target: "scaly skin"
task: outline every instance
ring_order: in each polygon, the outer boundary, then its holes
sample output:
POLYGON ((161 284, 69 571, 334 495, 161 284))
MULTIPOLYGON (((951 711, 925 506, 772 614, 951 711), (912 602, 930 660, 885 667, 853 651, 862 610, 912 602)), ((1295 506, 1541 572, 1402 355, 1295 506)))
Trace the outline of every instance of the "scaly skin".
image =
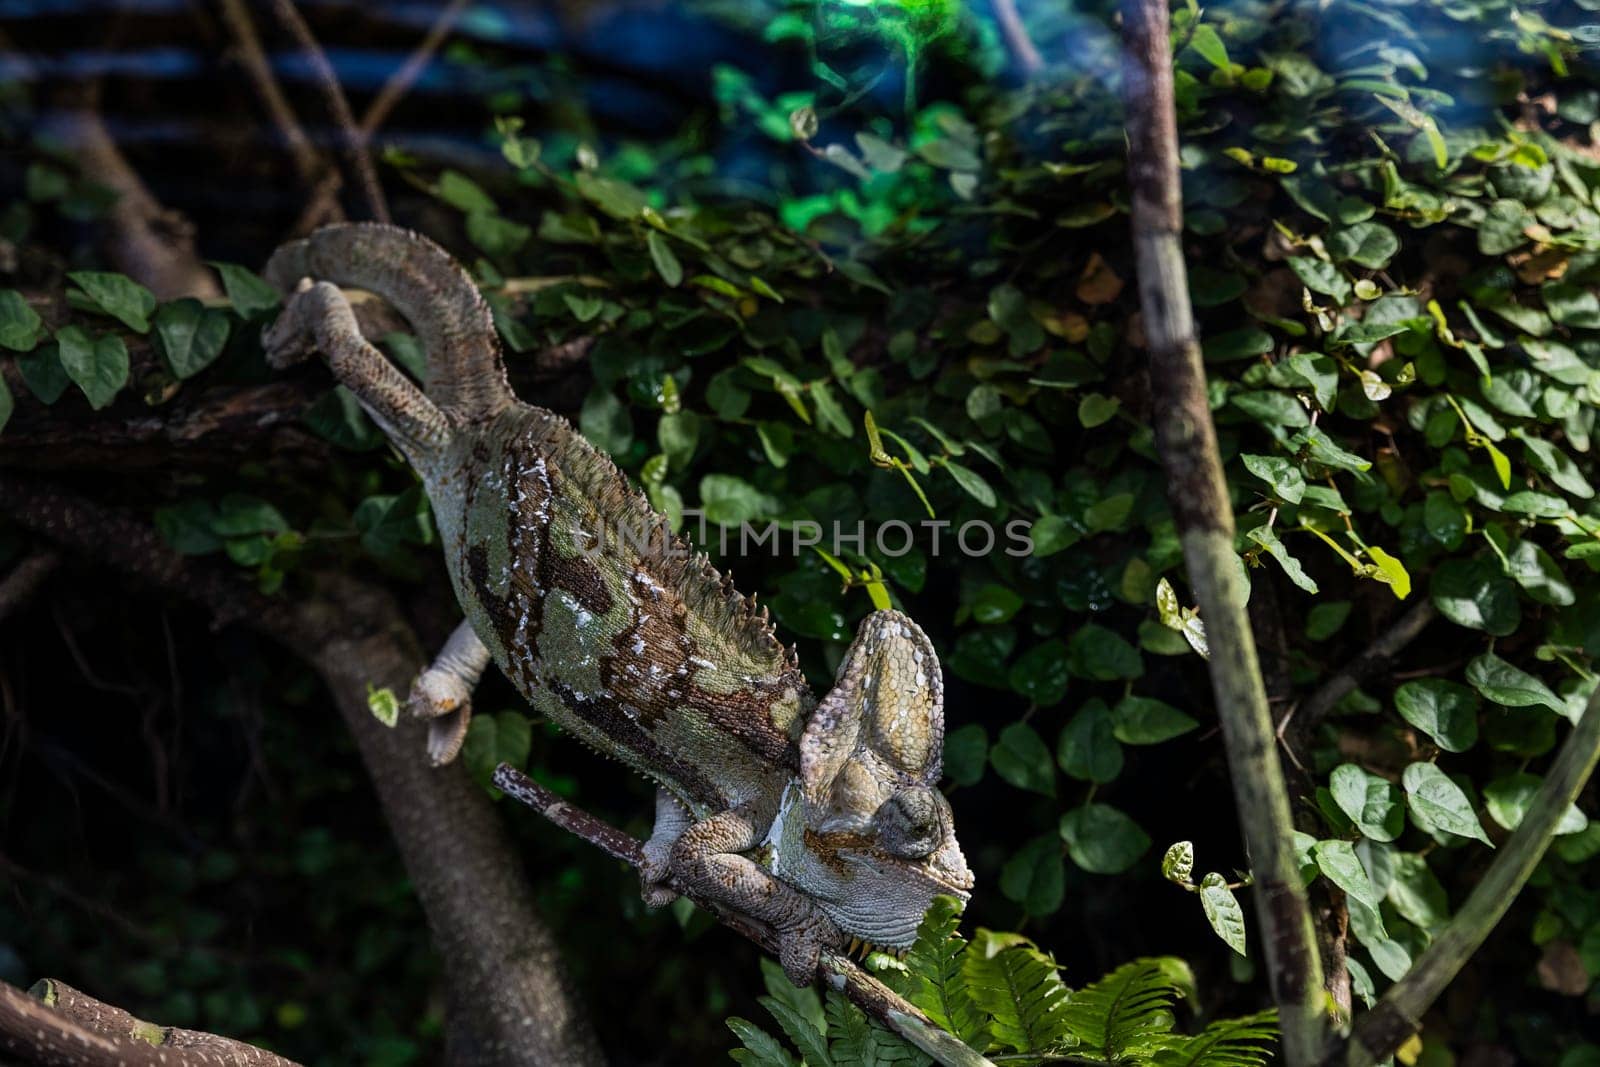
POLYGON ((412 691, 411 709, 435 720, 428 751, 436 763, 453 759, 467 730, 471 689, 491 658, 537 710, 580 739, 654 779, 660 785, 656 830, 646 848, 645 898, 657 907, 672 898, 660 883, 669 873, 779 931, 784 969, 798 985, 814 979, 819 950, 849 936, 893 948, 906 947, 935 893, 965 896, 973 882, 954 835, 949 807, 937 790, 943 735, 942 684, 936 654, 919 628, 898 612, 877 612, 864 621, 831 690, 819 704, 762 611, 676 536, 610 461, 558 416, 517 400, 508 386, 491 317, 471 279, 435 244, 393 226, 333 226, 278 250, 267 267, 268 280, 293 297, 265 338, 269 359, 280 367, 318 350, 422 477, 441 533, 448 569, 466 620, 412 691), (339 285, 368 289, 387 299, 412 324, 429 357, 424 392, 361 337, 339 285))

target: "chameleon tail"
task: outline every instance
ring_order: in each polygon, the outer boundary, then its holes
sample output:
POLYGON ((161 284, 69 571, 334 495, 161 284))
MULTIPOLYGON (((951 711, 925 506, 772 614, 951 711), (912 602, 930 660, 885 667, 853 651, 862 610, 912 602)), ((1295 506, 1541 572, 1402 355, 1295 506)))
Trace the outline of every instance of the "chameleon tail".
POLYGON ((416 332, 428 358, 424 385, 427 396, 453 421, 475 422, 488 419, 510 405, 515 399, 508 382, 491 313, 473 281, 448 254, 428 238, 389 224, 358 223, 329 226, 280 247, 265 266, 265 278, 282 293, 293 293, 302 278, 372 291, 394 306, 416 332))

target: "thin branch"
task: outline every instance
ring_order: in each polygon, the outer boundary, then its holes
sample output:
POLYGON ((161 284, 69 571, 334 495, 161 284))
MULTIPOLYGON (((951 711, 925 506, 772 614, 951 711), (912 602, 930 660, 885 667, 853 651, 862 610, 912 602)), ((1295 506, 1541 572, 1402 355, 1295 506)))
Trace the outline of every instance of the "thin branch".
POLYGON ((1188 573, 1200 605, 1210 648, 1209 669, 1238 811, 1255 882, 1254 895, 1273 994, 1280 1013, 1285 1063, 1308 1064, 1319 1061, 1327 1043, 1326 995, 1308 900, 1294 854, 1291 808, 1245 602, 1245 581, 1234 550, 1233 516, 1207 400, 1206 379, 1190 307, 1181 240, 1182 212, 1167 0, 1123 0, 1123 97, 1127 127, 1132 226, 1144 329, 1148 342, 1152 419, 1188 573))
MULTIPOLYGON (((919 1010, 843 954, 824 949, 821 962, 828 987, 842 991, 859 1008, 946 1067, 993 1067, 992 1062, 940 1027, 919 1010)), ((564 800, 511 765, 502 763, 494 773, 494 784, 511 797, 532 808, 558 826, 637 870, 644 861, 642 842, 564 800)), ((778 940, 769 926, 723 904, 700 896, 673 878, 667 883, 730 928, 775 956, 778 952, 778 940)))
POLYGON ((1384 1061, 1420 1027, 1420 1020, 1502 918, 1548 848, 1559 823, 1581 791, 1600 758, 1600 697, 1597 693, 1569 735, 1524 816, 1462 907, 1417 959, 1408 972, 1383 995, 1376 1006, 1358 1020, 1344 1061, 1353 1067, 1384 1061))
POLYGON ((143 1022, 122 1009, 98 1001, 51 979, 35 986, 36 999, 5 983, 0 983, 0 1050, 21 1058, 21 1062, 49 1067, 284 1067, 298 1067, 293 1062, 246 1043, 201 1032, 162 1027, 143 1022))
POLYGON ((363 135, 331 64, 292 0, 273 0, 272 7, 279 21, 296 41, 310 66, 340 133, 345 150, 373 217, 377 222, 390 222, 389 211, 363 135))
POLYGON ((1010 55, 1026 79, 1030 80, 1044 69, 1044 61, 1033 42, 1013 0, 991 0, 992 8, 1003 40, 1010 55))
POLYGON ((1414 640, 1439 615, 1431 600, 1424 596, 1415 603, 1367 648, 1288 712, 1278 727, 1278 737, 1287 739, 1292 752, 1301 751, 1314 730, 1339 702, 1366 680, 1377 675, 1388 666, 1390 660, 1414 640))
POLYGON ((449 0, 426 35, 402 66, 392 74, 369 105, 359 125, 360 135, 368 142, 387 119, 394 108, 410 89, 449 34, 470 0, 449 0))
POLYGON ((57 568, 61 561, 58 553, 47 549, 30 554, 12 568, 0 581, 0 623, 24 606, 57 568))

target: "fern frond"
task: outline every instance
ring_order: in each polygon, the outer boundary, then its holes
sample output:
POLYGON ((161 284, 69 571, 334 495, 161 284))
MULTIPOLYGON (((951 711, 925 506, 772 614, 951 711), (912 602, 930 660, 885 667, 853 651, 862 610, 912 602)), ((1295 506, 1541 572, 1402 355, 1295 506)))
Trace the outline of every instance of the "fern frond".
POLYGON ((834 1067, 824 1034, 813 1023, 790 1004, 771 996, 763 996, 757 1000, 776 1020, 801 1054, 807 1067, 834 1067))
POLYGON ((1064 1013, 1066 1026, 1086 1050, 1112 1063, 1131 1055, 1149 1055, 1180 1040, 1171 1034, 1174 1022, 1171 1007, 1180 990, 1169 972, 1169 960, 1148 957, 1127 963, 1091 985, 1073 993, 1064 1013))
POLYGON ((941 896, 936 898, 920 926, 916 940, 906 958, 907 974, 897 984, 902 995, 925 1012, 938 1025, 954 1034, 969 1046, 981 1051, 988 1047, 990 1038, 983 1015, 969 993, 962 967, 962 958, 968 943, 958 933, 962 905, 956 898, 941 896))
POLYGON ((1269 1010, 1248 1016, 1215 1022, 1201 1032, 1168 1049, 1158 1052, 1154 1061, 1157 1067, 1262 1067, 1269 1062, 1278 1033, 1275 1011, 1269 1010))
POLYGON ((928 1057, 882 1026, 869 1018, 839 992, 828 991, 825 1008, 830 1041, 829 1054, 835 1067, 924 1067, 931 1062, 928 1057))
POLYGON ((754 1067, 796 1067, 796 1062, 776 1038, 749 1021, 738 1017, 729 1017, 727 1025, 745 1046, 731 1051, 730 1055, 736 1062, 754 1067))
POLYGON ((769 997, 786 1005, 810 1024, 813 1029, 820 1034, 825 1033, 827 1025, 821 998, 816 988, 811 986, 797 987, 788 979, 779 964, 763 956, 760 961, 763 984, 769 997))
POLYGON ((967 992, 978 1007, 991 1017, 990 1027, 994 1042, 1023 1053, 1042 1052, 1059 1047, 1069 1035, 1065 1015, 1069 996, 1053 960, 1024 938, 1003 935, 986 939, 982 946, 972 945, 962 954, 961 964, 967 992))

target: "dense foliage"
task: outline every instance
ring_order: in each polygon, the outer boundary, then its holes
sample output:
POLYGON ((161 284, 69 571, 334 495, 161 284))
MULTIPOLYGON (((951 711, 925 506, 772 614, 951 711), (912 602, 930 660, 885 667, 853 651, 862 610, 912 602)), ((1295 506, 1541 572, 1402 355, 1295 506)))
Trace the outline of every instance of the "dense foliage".
MULTIPOLYGON (((577 89, 580 75, 556 68, 531 84, 480 41, 448 53, 490 99, 482 136, 504 163, 467 172, 391 152, 387 170, 445 208, 435 233, 474 266, 514 362, 558 342, 595 336, 578 425, 765 603, 820 684, 873 604, 900 604, 932 633, 951 681, 946 766, 959 832, 980 879, 972 911, 1105 978, 1066 997, 1050 957, 1016 935, 983 931, 964 948, 940 915, 906 971, 874 958, 931 1003, 961 991, 943 1015, 976 1044, 1027 1053, 1074 1044, 1148 1062, 1189 1063, 1167 1007, 1194 984, 1179 963, 1128 957, 1178 951, 1196 961, 1200 1015, 1258 1009, 1244 873, 1204 682, 1204 621, 1195 615, 1152 447, 1127 228, 1115 26, 1108 6, 1024 11, 1048 70, 1027 85, 1007 82, 1004 42, 988 18, 958 5, 804 2, 703 7, 703 13, 785 59, 784 75, 721 64, 708 73, 717 116, 669 140, 632 139, 538 105, 577 89), (999 1005, 994 968, 1014 965, 1062 995, 1045 1007, 999 1005), (1139 987, 1148 1011, 1119 1030, 1086 1009, 1118 982, 1139 987), (1171 904, 1192 905, 1156 927, 1170 944, 1152 944, 1133 926, 1171 904), (785 536, 752 548, 738 530, 776 522, 785 536), (1015 522, 1026 523, 1032 552, 1008 554, 1015 522), (825 531, 819 545, 794 543, 809 521, 825 531)), ((1270 685, 1282 711, 1294 706, 1418 602, 1440 614, 1393 667, 1350 695, 1284 754, 1296 770, 1305 877, 1348 913, 1352 986, 1358 1005, 1406 972, 1526 808, 1546 757, 1596 687, 1600 637, 1600 526, 1592 460, 1600 375, 1600 88, 1588 61, 1600 40, 1593 2, 1334 2, 1312 7, 1242 1, 1175 15, 1190 277, 1270 685)), ((379 568, 400 584, 438 575, 425 499, 347 394, 333 389, 305 418, 346 453, 323 484, 288 484, 266 467, 160 490, 143 504, 173 545, 192 554, 222 553, 277 592, 317 562, 379 568)), ((195 381, 264 378, 256 335, 278 301, 245 266, 223 265, 229 308, 157 301, 126 277, 88 269, 66 274, 74 320, 50 332, 16 292, 0 293, 0 337, 39 402, 105 406, 128 388, 157 405, 195 381), (153 338, 163 367, 130 384, 128 334, 153 338)), ((1475 975, 1484 1001, 1446 1006, 1402 1058, 1440 1064, 1475 1039, 1501 1044, 1531 1062, 1591 1063, 1600 1051, 1573 1036, 1600 974, 1600 825, 1576 811, 1475 975)), ((506 759, 608 811, 647 811, 645 787, 573 773, 573 749, 517 710, 476 718, 464 757, 481 778, 506 759)), ((849 1006, 770 985, 767 1008, 809 1064, 874 1062, 849 1006)), ((92 182, 41 155, 3 223, 14 244, 96 210, 92 182)), ((568 864, 547 906, 566 915, 596 880, 631 913, 631 886, 542 832, 535 848, 568 864)), ((275 1021, 205 1008, 206 1022, 294 1044, 284 1003, 275 1021)), ((734 1019, 749 1062, 792 1062, 773 1037, 734 1019)), ((719 1013, 727 995, 711 978, 680 1015, 719 1013)), ((175 969, 149 986, 169 992, 208 980, 175 969)), ((1258 1019, 1222 1025, 1246 1046, 1266 1031, 1258 1019)), ((415 371, 416 343, 394 334, 385 347, 415 371)), ((679 951, 659 918, 651 952, 679 951)), ((726 939, 705 937, 697 955, 726 952, 726 939)))

